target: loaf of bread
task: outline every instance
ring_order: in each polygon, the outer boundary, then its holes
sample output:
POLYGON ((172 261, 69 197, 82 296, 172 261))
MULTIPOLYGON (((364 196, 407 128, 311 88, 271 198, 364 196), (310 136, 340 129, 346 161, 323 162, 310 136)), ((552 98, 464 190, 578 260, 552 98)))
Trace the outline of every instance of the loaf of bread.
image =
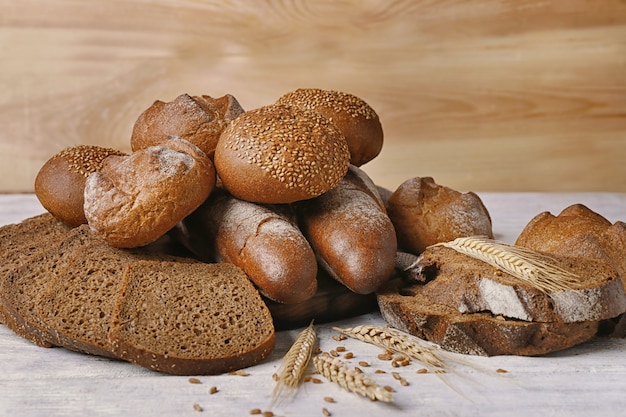
POLYGON ((345 138, 335 125, 318 113, 286 106, 272 105, 248 111, 240 116, 228 125, 221 135, 216 148, 214 159, 217 172, 225 187, 232 195, 240 199, 253 202, 271 204, 290 203, 315 197, 324 193, 335 186, 345 174, 348 168, 350 155, 345 138))
MULTIPOLYGON (((626 300, 621 279, 613 267, 602 261, 566 256, 548 256, 536 252, 533 262, 536 266, 541 261, 552 270, 565 272, 568 282, 562 285, 563 289, 551 290, 543 288, 540 282, 533 282, 534 277, 529 274, 527 280, 521 279, 501 269, 447 247, 435 246, 427 249, 420 257, 418 264, 426 283, 419 292, 433 303, 449 306, 459 313, 487 312, 513 319, 537 322, 565 322, 598 321, 615 317, 626 311, 626 300)), ((525 259, 514 254, 502 252, 499 257, 520 263, 525 259)), ((553 280, 558 283, 559 274, 554 273, 553 280)))
POLYGON ((316 198, 296 204, 300 224, 318 259, 319 264, 333 277, 357 294, 368 294, 375 291, 390 278, 394 270, 397 242, 393 225, 388 217, 375 185, 362 169, 351 165, 349 171, 336 187, 316 198))
POLYGON ((281 303, 298 303, 310 298, 316 293, 317 262, 312 249, 295 222, 288 205, 262 205, 237 199, 224 190, 218 187, 206 202, 178 225, 173 234, 199 258, 208 262, 230 262, 242 268, 265 297, 281 303))
POLYGON ((73 227, 87 222, 84 212, 84 193, 85 183, 88 175, 101 169, 104 160, 111 155, 124 155, 123 152, 113 149, 90 145, 80 145, 67 148, 52 156, 40 169, 35 179, 34 186, 34 191, 42 206, 61 221, 73 227))
POLYGON ((389 198, 386 205, 387 212, 396 229, 399 248, 404 251, 411 253, 418 254, 422 252, 429 246, 437 243, 450 241, 460 237, 477 236, 485 236, 493 239, 492 223, 489 213, 479 196, 472 192, 463 193, 435 183, 432 177, 414 177, 403 182, 393 193, 389 198))
POLYGON ((424 286, 418 283, 407 283, 399 279, 393 279, 377 293, 378 304, 384 320, 393 327, 434 343, 449 351, 465 354, 487 356, 508 355, 532 356, 545 354, 566 349, 593 339, 598 329, 598 322, 588 321, 570 323, 558 322, 533 322, 511 319, 485 312, 469 313, 459 313, 456 309, 434 302, 422 294, 424 286))
POLYGON ((163 144, 139 150, 128 156, 110 156, 105 162, 101 170, 90 175, 85 186, 85 214, 90 228, 113 246, 127 248, 144 246, 157 240, 198 207, 208 197, 216 182, 216 175, 211 161, 198 147, 183 139, 172 138, 163 144))
POLYGON ((257 364, 270 354, 275 345, 275 333, 270 312, 243 271, 231 264, 215 264, 143 261, 132 263, 125 271, 122 286, 113 313, 109 337, 114 348, 114 353, 121 358, 150 369, 172 374, 185 375, 220 374, 257 364))
POLYGON ((220 135, 224 128, 233 120, 243 113, 243 109, 234 96, 228 94, 218 98, 213 98, 207 95, 197 96, 191 96, 187 94, 181 94, 174 100, 170 102, 156 101, 140 115, 133 127, 131 138, 131 147, 133 151, 162 144, 172 137, 180 137, 196 145, 208 156, 212 158, 220 135))
POLYGON ((360 166, 370 161, 380 154, 383 144, 383 130, 378 116, 372 107, 359 97, 344 92, 314 88, 301 88, 285 94, 278 99, 276 104, 290 106, 317 112, 337 126, 346 139, 350 154, 350 164, 360 166))

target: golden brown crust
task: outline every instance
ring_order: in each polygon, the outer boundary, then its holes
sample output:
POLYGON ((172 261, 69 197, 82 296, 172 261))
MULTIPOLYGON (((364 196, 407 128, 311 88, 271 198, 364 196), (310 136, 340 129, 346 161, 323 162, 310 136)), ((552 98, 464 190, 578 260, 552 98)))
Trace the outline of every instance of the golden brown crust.
POLYGON ((74 227, 87 222, 85 217, 83 208, 84 200, 83 196, 86 178, 91 173, 101 169, 104 159, 112 155, 126 155, 122 152, 114 149, 90 145, 81 145, 66 148, 53 156, 42 166, 36 177, 34 185, 35 194, 44 208, 61 221, 70 226, 74 227))
POLYGON ((416 254, 423 252, 428 246, 438 243, 450 241, 460 237, 477 236, 483 236, 493 238, 491 219, 487 209, 478 196, 474 192, 462 193, 447 187, 436 184, 432 177, 414 177, 403 182, 394 192, 389 199, 386 206, 388 214, 394 224, 398 238, 399 247, 405 251, 416 254))
POLYGON ((214 158, 217 171, 226 189, 234 196, 240 199, 253 202, 271 204, 290 203, 315 197, 334 187, 345 174, 348 168, 350 156, 345 139, 334 125, 317 113, 284 106, 272 105, 246 112, 231 123, 223 132, 216 149, 214 158))
POLYGON ((317 288, 317 265, 315 255, 311 247, 290 215, 288 206, 261 205, 237 199, 219 188, 211 196, 208 200, 182 222, 175 230, 173 234, 200 258, 208 262, 223 261, 232 263, 242 268, 264 296, 277 302, 289 304, 301 303, 313 296, 317 288))
POLYGON ((361 294, 372 293, 389 279, 394 270, 397 242, 394 228, 388 216, 375 186, 362 170, 352 165, 347 174, 338 185, 326 193, 314 199, 300 203, 297 208, 302 230, 314 249, 321 266, 332 276, 356 293, 361 294))
POLYGON ((383 131, 378 115, 364 100, 351 94, 338 91, 313 88, 301 88, 285 94, 278 99, 276 104, 293 106, 307 110, 316 111, 333 122, 345 136, 351 156, 350 163, 356 166, 360 166, 373 159, 380 153, 383 145, 383 131))
POLYGON ((89 176, 85 188, 85 215, 92 230, 104 238, 113 246, 126 248, 143 246, 154 242, 195 209, 208 197, 215 184, 215 171, 209 158, 197 147, 184 139, 172 138, 162 145, 149 147, 135 152, 129 156, 109 158, 101 170, 89 176))
POLYGON ((244 112, 237 100, 230 94, 215 99, 207 95, 197 96, 191 96, 187 94, 182 94, 174 100, 167 103, 157 100, 141 114, 135 123, 131 137, 131 146, 134 151, 161 144, 171 137, 180 137, 189 141, 199 147, 207 156, 212 157, 220 135, 224 128, 233 120, 244 112))

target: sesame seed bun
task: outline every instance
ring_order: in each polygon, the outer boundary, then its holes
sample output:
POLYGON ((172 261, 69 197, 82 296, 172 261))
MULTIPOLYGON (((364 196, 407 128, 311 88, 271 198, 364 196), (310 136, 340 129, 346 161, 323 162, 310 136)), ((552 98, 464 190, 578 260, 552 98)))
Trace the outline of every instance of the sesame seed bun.
POLYGON ((172 137, 180 137, 196 145, 208 156, 212 158, 216 144, 223 129, 244 111, 234 96, 228 94, 219 98, 213 98, 207 95, 197 96, 191 96, 187 94, 181 94, 174 100, 170 102, 156 101, 140 115, 134 125, 131 137, 131 147, 134 151, 161 144, 172 137))
POLYGON ((309 199, 322 194, 335 186, 348 171, 350 155, 345 139, 336 126, 318 113, 287 106, 271 105, 246 112, 233 121, 223 132, 215 150, 214 161, 219 176, 226 189, 235 197, 252 202, 272 204, 287 203, 309 199))
POLYGON ((278 99, 276 104, 287 105, 318 112, 323 116, 331 120, 345 136, 351 156, 351 165, 360 166, 373 159, 380 153, 383 145, 383 131, 378 115, 365 101, 351 94, 337 91, 311 88, 302 88, 285 94, 278 99))
POLYGON ((105 159, 112 155, 126 155, 122 152, 114 149, 88 145, 81 145, 66 148, 53 156, 42 166, 36 177, 34 185, 35 194, 44 208, 50 212, 53 216, 68 225, 73 227, 87 222, 83 208, 84 199, 83 195, 86 178, 90 173, 100 170, 105 159))

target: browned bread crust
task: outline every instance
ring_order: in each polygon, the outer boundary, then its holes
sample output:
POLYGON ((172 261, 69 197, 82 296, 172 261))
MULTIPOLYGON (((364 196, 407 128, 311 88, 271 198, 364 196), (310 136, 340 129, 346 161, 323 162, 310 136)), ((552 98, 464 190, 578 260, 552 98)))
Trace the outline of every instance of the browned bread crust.
POLYGON ((336 187, 317 198, 297 204, 298 215, 303 232, 311 244, 322 267, 333 277, 358 294, 367 294, 375 291, 390 278, 394 270, 397 242, 393 225, 386 213, 384 206, 376 188, 369 177, 358 167, 351 165, 349 171, 336 187))
POLYGON ((276 104, 291 106, 317 112, 333 122, 339 129, 346 139, 350 153, 350 164, 360 166, 377 157, 383 147, 383 130, 378 115, 364 100, 351 94, 338 91, 313 88, 301 88, 285 94, 278 99, 276 104))
POLYGON ((337 127, 318 113, 285 106, 271 105, 248 111, 229 124, 222 134, 216 148, 214 159, 217 172, 225 187, 233 196, 246 201, 271 204, 290 203, 315 197, 334 187, 345 174, 348 168, 350 156, 346 141, 337 127))
POLYGON ((134 151, 161 144, 172 137, 180 137, 189 141, 197 146, 212 159, 221 132, 228 124, 244 112, 237 100, 232 95, 228 94, 218 98, 213 98, 207 95, 197 96, 191 96, 187 94, 181 94, 174 100, 170 102, 156 101, 140 115, 134 125, 131 137, 131 147, 134 151))
POLYGON ((389 198, 386 205, 387 211, 396 229, 400 249, 410 253, 419 254, 429 246, 437 243, 451 241, 459 237, 482 236, 493 238, 492 225, 489 213, 479 196, 472 192, 463 193, 435 183, 432 177, 414 177, 403 182, 393 193, 389 198))
POLYGON ((124 248, 144 246, 157 240, 206 200, 215 185, 216 175, 211 161, 199 148, 184 139, 172 138, 162 145, 149 147, 135 152, 128 156, 113 156, 108 158, 101 170, 90 175, 85 186, 85 214, 91 229, 114 246, 124 248))
POLYGON ((68 225, 73 227, 87 222, 84 212, 84 192, 85 182, 89 174, 101 169, 104 161, 110 155, 126 155, 122 152, 114 149, 88 145, 80 145, 64 149, 50 158, 40 169, 35 179, 34 186, 34 191, 42 206, 60 220, 68 225))

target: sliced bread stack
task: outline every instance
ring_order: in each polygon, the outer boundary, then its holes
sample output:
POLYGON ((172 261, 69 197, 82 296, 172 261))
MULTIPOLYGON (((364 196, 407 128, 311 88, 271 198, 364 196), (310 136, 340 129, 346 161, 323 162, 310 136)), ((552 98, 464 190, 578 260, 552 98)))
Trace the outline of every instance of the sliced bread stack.
POLYGON ((461 353, 490 356, 497 355, 540 355, 568 348, 589 340, 596 335, 600 321, 622 314, 626 309, 626 300, 621 279, 613 266, 601 261, 576 257, 550 256, 477 238, 473 251, 463 251, 453 244, 428 247, 419 257, 413 267, 418 270, 417 279, 395 279, 376 294, 383 317, 390 325, 436 343, 448 350, 461 353), (502 262, 494 264, 494 258, 502 262))
POLYGON ((169 255, 149 247, 129 250, 114 248, 92 233, 87 225, 70 228, 62 227, 51 217, 45 215, 37 219, 27 219, 18 226, 12 225, 0 229, 3 236, 16 236, 1 240, 4 257, 3 273, 0 277, 0 298, 5 324, 19 335, 40 346, 48 347, 59 346, 86 353, 127 360, 152 369, 175 374, 221 373, 252 365, 264 359, 274 347, 274 327, 269 310, 244 272, 229 264, 205 264, 193 259, 169 255), (24 237, 36 229, 41 231, 38 239, 24 237))

